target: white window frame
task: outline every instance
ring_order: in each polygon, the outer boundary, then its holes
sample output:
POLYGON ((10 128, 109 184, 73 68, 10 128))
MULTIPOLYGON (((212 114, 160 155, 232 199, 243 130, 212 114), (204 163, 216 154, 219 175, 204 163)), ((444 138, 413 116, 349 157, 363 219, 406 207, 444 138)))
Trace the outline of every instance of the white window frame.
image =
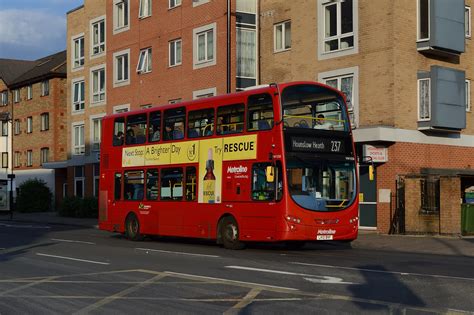
MULTIPOLYGON (((96 182, 99 181, 100 181, 100 166, 98 163, 94 163, 93 166, 93 170, 92 168, 93 174, 93 194, 96 198, 98 195, 97 193, 96 195, 96 189, 98 193, 99 191, 99 187, 97 187, 96 182), (96 175, 96 170, 97 166, 99 169, 99 175, 96 175)), ((100 187, 100 184, 99 185, 100 187)))
POLYGON ((129 30, 131 21, 130 18, 130 5, 129 0, 114 0, 113 3, 113 33, 114 35, 129 30), (124 15, 122 19, 125 20, 125 14, 127 14, 127 21, 126 25, 124 20, 123 25, 119 25, 119 8, 118 8, 120 4, 126 3, 127 9, 128 10, 122 10, 122 11, 124 15))
POLYGON ((471 106, 471 81, 470 79, 466 79, 465 81, 466 87, 466 111, 469 112, 470 112, 472 107, 471 106))
MULTIPOLYGON (((115 53, 113 55, 113 63, 114 67, 113 76, 113 88, 131 84, 130 83, 130 49, 126 49, 115 53), (126 73, 122 67, 122 69, 118 69, 119 58, 125 57, 123 56, 127 56, 127 71, 126 73), (120 81, 118 78, 119 71, 123 72, 122 73, 122 77, 123 77, 120 81), (125 76, 126 74, 127 78, 125 80, 125 76)), ((124 64, 123 62, 123 66, 124 68, 124 64)))
POLYGON ((29 134, 33 132, 33 118, 32 116, 28 116, 27 119, 27 126, 26 130, 27 134, 29 134))
POLYGON ((50 94, 50 80, 45 80, 41 82, 41 96, 46 96, 50 94))
POLYGON ((151 72, 152 70, 152 47, 149 47, 144 49, 140 50, 137 67, 136 70, 138 74, 142 74, 151 72))
POLYGON ((422 42, 427 41, 430 39, 431 27, 430 13, 431 9, 430 0, 428 0, 428 37, 424 38, 421 38, 420 35, 420 0, 416 0, 417 10, 417 17, 416 15, 417 23, 417 28, 416 32, 417 36, 417 42, 422 42))
MULTIPOLYGON (((107 113, 100 113, 102 114, 91 115, 90 118, 90 135, 91 151, 100 151, 101 141, 102 136, 101 133, 101 128, 99 128, 99 142, 95 141, 94 126, 94 122, 98 120, 102 121, 103 118, 106 114, 107 113)), ((101 123, 100 127, 102 127, 102 122, 101 123)))
POLYGON ((80 183, 82 187, 82 198, 85 197, 85 167, 83 166, 74 166, 74 196, 77 196, 77 187, 78 183, 80 183), (82 167, 82 176, 76 176, 76 167, 82 167))
POLYGON ((9 168, 9 155, 8 157, 9 153, 7 152, 2 152, 2 156, 1 154, 2 160, 2 168, 7 169, 9 168))
POLYGON ((138 0, 140 1, 139 6, 139 18, 142 19, 149 17, 152 15, 152 0, 138 0))
POLYGON ((91 67, 90 70, 90 107, 102 105, 106 103, 106 96, 107 98, 106 91, 107 89, 106 84, 107 78, 106 65, 102 64, 94 67, 91 67), (94 91, 95 82, 94 79, 94 73, 100 73, 98 72, 103 71, 103 75, 102 76, 98 75, 98 79, 99 81, 97 84, 98 90, 94 91), (103 86, 103 90, 100 90, 100 79, 103 78, 104 82, 103 86), (95 95, 99 99, 95 101, 94 100, 95 95))
POLYGON ((21 166, 21 153, 18 151, 16 151, 14 152, 14 156, 13 160, 14 158, 13 165, 14 163, 13 167, 17 168, 21 166))
POLYGON ((193 29, 193 69, 199 69, 205 67, 216 65, 217 59, 217 23, 213 23, 197 28, 193 29), (205 35, 205 43, 206 47, 205 52, 206 52, 206 56, 205 60, 198 61, 198 36, 205 35), (212 30, 213 36, 213 57, 211 60, 207 55, 207 42, 208 32, 212 30))
POLYGON ((27 160, 26 165, 28 167, 32 167, 33 165, 33 151, 31 150, 27 150, 26 152, 26 156, 27 160))
POLYGON ((85 40, 84 33, 81 33, 76 35, 71 38, 71 53, 72 51, 71 58, 72 58, 71 67, 72 71, 77 71, 83 69, 85 64, 85 40), (76 56, 76 42, 79 42, 78 46, 79 46, 78 52, 79 56, 76 56), (83 53, 82 57, 80 54, 81 52, 81 48, 83 53), (81 42, 82 39, 82 47, 81 46, 80 42, 81 42))
POLYGON ((7 121, 2 121, 1 124, 1 136, 8 136, 9 132, 9 122, 7 121))
MULTIPOLYGON (((359 25, 358 12, 358 4, 359 0, 353 0, 353 40, 354 45, 352 47, 331 51, 325 52, 325 43, 327 39, 325 37, 325 12, 324 7, 332 2, 325 0, 318 0, 318 25, 317 29, 318 35, 318 60, 322 60, 340 57, 359 53, 358 36, 359 25)), ((337 36, 333 39, 342 37, 339 30, 337 36)), ((343 37, 347 36, 351 33, 345 33, 343 37)), ((339 18, 338 29, 340 28, 340 18, 339 18)), ((337 13, 340 17, 340 8, 337 13)), ((338 1, 338 7, 340 4, 338 1)))
POLYGON ((286 29, 288 24, 292 25, 291 24, 291 20, 287 20, 276 24, 274 24, 273 33, 274 31, 274 51, 275 53, 280 52, 291 50, 291 43, 290 41, 290 45, 287 49, 285 46, 286 40, 286 29), (281 39, 282 47, 280 48, 277 47, 277 28, 280 27, 281 25, 282 30, 281 34, 281 39))
POLYGON ((432 79, 428 78, 417 79, 417 117, 419 122, 422 121, 430 121, 431 119, 431 80, 432 79), (420 87, 421 81, 428 81, 428 87, 429 91, 428 96, 428 117, 422 118, 420 116, 420 91, 420 87))
POLYGON ((207 3, 211 0, 193 0, 192 3, 193 3, 193 7, 196 7, 207 3))
POLYGON ((19 103, 20 101, 20 89, 16 89, 12 91, 14 92, 13 93, 14 103, 19 103))
POLYGON ((214 87, 210 88, 193 91, 193 100, 201 98, 216 96, 217 95, 217 91, 216 87, 214 87))
POLYGON ((174 104, 181 103, 182 101, 182 99, 180 98, 176 98, 178 99, 172 99, 168 101, 168 104, 174 104))
POLYGON ((4 90, 6 91, 2 91, 0 94, 1 101, 0 105, 3 106, 9 105, 8 104, 8 90, 4 90))
POLYGON ((179 38, 177 39, 176 39, 169 41, 169 67, 173 67, 178 66, 182 64, 182 40, 183 39, 179 38), (180 46, 179 62, 175 62, 178 60, 178 55, 176 47, 178 42, 180 46), (171 56, 174 56, 175 63, 173 65, 171 56))
POLYGON ((76 122, 72 123, 72 141, 71 139, 72 147, 72 155, 84 155, 85 153, 85 126, 84 121, 79 121, 81 122, 76 122), (81 128, 82 126, 82 144, 80 143, 76 143, 75 135, 76 131, 76 128, 81 128))
POLYGON ((14 135, 19 135, 21 132, 21 120, 19 119, 15 119, 13 125, 14 125, 13 127, 14 135))
POLYGON ((113 107, 113 114, 125 112, 129 112, 130 110, 130 104, 123 104, 121 105, 117 105, 113 107))
POLYGON ((40 114, 40 131, 45 131, 49 130, 49 112, 45 112, 40 114))
POLYGON ((31 100, 33 97, 33 85, 28 85, 27 88, 27 100, 31 100))
POLYGON ((338 79, 351 76, 353 77, 353 87, 351 103, 353 116, 354 118, 351 124, 353 129, 359 127, 359 114, 360 110, 359 101, 359 66, 354 66, 356 67, 352 67, 334 70, 321 73, 318 74, 318 82, 324 83, 329 80, 338 79))
POLYGON ((71 102, 72 106, 71 111, 72 114, 83 113, 85 109, 85 82, 84 77, 78 77, 80 78, 76 78, 71 81, 71 102), (78 96, 80 99, 81 95, 81 83, 82 85, 82 91, 84 94, 84 99, 80 100, 79 98, 76 102, 75 98, 75 95, 76 85, 79 85, 78 96), (79 106, 79 109, 76 109, 76 105, 79 106))
POLYGON ((40 149, 40 165, 42 165, 49 162, 49 147, 44 147, 40 149), (47 152, 46 156, 46 160, 45 157, 45 152, 47 152))
POLYGON ((106 53, 106 36, 107 38, 106 29, 107 31, 106 17, 107 16, 103 15, 90 20, 90 58, 92 59, 100 57, 105 55, 106 53), (94 43, 95 31, 95 26, 99 27, 98 28, 97 37, 98 35, 98 41, 95 45, 94 43), (100 34, 101 26, 100 26, 103 22, 103 33, 104 35, 103 42, 100 41, 100 34), (99 51, 96 54, 94 51, 97 47, 99 51))
POLYGON ((465 21, 466 27, 465 25, 466 33, 466 38, 471 38, 472 34, 472 22, 471 7, 469 6, 465 6, 465 11, 467 11, 467 20, 465 21))
POLYGON ((175 8, 179 6, 181 6, 182 2, 182 0, 169 0, 169 4, 168 8, 171 9, 175 8))

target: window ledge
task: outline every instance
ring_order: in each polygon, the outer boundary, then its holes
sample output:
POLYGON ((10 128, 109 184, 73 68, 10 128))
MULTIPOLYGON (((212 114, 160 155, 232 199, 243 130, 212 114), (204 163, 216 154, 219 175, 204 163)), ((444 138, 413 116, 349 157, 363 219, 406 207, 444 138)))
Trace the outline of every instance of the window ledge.
POLYGON ((175 9, 181 7, 181 3, 180 5, 177 5, 172 7, 168 7, 168 11, 174 10, 175 9))
POLYGON ((79 71, 84 70, 84 64, 83 66, 77 67, 72 67, 71 72, 75 72, 79 71))
POLYGON ((214 60, 205 61, 196 63, 194 63, 193 68, 193 70, 199 69, 216 65, 216 59, 212 59, 214 60))
POLYGON ((118 27, 120 28, 114 28, 113 33, 113 35, 115 35, 129 30, 130 29, 130 25, 126 25, 128 26, 118 27))
POLYGON ((98 58, 103 57, 106 55, 106 50, 103 51, 103 52, 95 54, 91 54, 90 57, 90 59, 94 59, 98 58))
POLYGON ((291 46, 290 48, 278 50, 274 50, 274 52, 272 53, 277 54, 286 52, 291 51, 291 46))
POLYGON ((114 81, 113 83, 113 87, 116 88, 124 86, 130 85, 130 80, 125 80, 127 81, 114 81))

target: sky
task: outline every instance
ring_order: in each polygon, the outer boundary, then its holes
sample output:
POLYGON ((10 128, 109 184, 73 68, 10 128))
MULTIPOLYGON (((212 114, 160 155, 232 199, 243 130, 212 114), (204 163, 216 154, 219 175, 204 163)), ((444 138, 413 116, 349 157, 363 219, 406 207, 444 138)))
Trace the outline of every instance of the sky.
POLYGON ((83 0, 0 0, 0 58, 34 60, 66 49, 66 13, 70 10, 75 8, 83 4, 83 0))

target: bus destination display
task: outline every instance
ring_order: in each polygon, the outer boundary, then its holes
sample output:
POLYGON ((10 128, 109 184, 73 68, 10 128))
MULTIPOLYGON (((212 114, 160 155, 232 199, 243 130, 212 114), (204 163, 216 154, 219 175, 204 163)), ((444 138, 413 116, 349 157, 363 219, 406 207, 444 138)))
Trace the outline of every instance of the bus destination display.
POLYGON ((291 151, 298 152, 311 152, 334 153, 345 153, 345 142, 341 139, 321 138, 307 137, 290 137, 290 145, 291 151))

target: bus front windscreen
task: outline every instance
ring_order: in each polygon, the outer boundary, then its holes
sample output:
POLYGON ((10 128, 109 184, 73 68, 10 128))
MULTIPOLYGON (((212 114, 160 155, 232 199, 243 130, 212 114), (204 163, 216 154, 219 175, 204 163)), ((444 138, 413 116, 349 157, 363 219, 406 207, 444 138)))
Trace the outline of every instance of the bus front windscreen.
POLYGON ((340 161, 334 160, 290 158, 287 162, 287 175, 289 192, 293 200, 300 206, 308 210, 317 211, 335 211, 343 209, 350 205, 354 199, 356 190, 355 173, 355 165, 353 161, 340 161))
POLYGON ((307 84, 291 86, 284 89, 282 95, 283 117, 283 121, 285 128, 297 128, 348 131, 350 127, 349 121, 346 116, 344 101, 338 93, 323 86, 307 84))

